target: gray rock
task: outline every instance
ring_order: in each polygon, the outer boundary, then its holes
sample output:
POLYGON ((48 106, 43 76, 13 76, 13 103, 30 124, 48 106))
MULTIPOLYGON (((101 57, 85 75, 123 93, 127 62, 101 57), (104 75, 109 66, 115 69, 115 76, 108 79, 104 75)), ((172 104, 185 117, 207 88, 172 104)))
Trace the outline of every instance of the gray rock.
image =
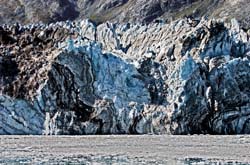
MULTIPOLYGON (((10 24, 17 22, 24 23, 31 23, 40 22, 48 23, 60 21, 84 19, 90 19, 98 24, 108 21, 117 22, 138 22, 143 23, 158 22, 156 23, 170 22, 178 19, 187 17, 194 18, 208 17, 228 20, 235 17, 239 21, 239 25, 245 27, 249 28, 249 20, 248 13, 250 5, 248 0, 233 0, 235 1, 225 0, 204 1, 194 0, 117 0, 66 0, 62 1, 58 0, 35 0, 31 1, 27 0, 18 1, 12 0, 1 0, 0 5, 0 25, 5 23, 10 24)), ((190 24, 195 25, 197 21, 191 22, 190 20, 190 24)))

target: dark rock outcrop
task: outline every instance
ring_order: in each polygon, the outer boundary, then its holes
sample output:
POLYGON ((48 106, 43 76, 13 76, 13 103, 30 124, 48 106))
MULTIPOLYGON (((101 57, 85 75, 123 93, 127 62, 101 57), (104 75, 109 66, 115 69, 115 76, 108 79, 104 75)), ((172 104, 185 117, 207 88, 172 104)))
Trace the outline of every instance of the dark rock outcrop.
POLYGON ((139 134, 151 133, 158 134, 242 134, 250 132, 250 64, 249 34, 242 30, 235 19, 229 24, 216 20, 201 20, 183 19, 166 24, 157 23, 148 25, 132 24, 121 24, 105 23, 98 26, 87 20, 72 22, 60 22, 48 25, 40 24, 33 24, 25 26, 16 25, 0 27, 1 44, 0 51, 0 134, 139 134))

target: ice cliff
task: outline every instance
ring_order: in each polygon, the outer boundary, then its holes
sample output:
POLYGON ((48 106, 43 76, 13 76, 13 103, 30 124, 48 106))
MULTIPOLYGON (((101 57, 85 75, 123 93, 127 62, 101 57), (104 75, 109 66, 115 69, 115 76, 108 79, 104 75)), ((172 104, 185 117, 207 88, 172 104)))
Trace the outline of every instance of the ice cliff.
POLYGON ((200 20, 182 19, 169 24, 157 23, 147 25, 133 24, 116 24, 107 22, 97 26, 87 20, 72 22, 60 22, 47 25, 43 24, 0 26, 0 134, 115 134, 243 134, 250 133, 250 35, 240 28, 236 20, 232 20, 231 25, 219 20, 200 20))

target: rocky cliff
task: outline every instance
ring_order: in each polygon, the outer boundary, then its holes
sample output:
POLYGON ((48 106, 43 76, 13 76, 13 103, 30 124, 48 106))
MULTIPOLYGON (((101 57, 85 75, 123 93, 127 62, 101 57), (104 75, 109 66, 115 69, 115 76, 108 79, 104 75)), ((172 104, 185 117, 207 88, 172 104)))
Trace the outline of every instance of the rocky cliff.
POLYGON ((132 22, 149 23, 159 19, 161 19, 167 22, 188 16, 193 17, 197 17, 206 16, 212 18, 223 18, 228 21, 232 18, 237 18, 242 26, 243 27, 249 27, 249 13, 250 5, 249 0, 31 0, 0 0, 0 24, 12 24, 16 22, 25 23, 23 24, 38 22, 50 23, 60 21, 86 19, 87 17, 98 24, 106 21, 119 22, 132 22))
POLYGON ((5 25, 0 27, 0 134, 144 134, 148 133, 159 134, 243 134, 250 133, 250 50, 249 33, 241 29, 237 21, 233 19, 230 24, 217 20, 206 20, 182 19, 168 24, 156 23, 145 25, 129 23, 117 24, 107 22, 97 26, 89 20, 60 22, 48 25, 42 24, 32 24, 24 26, 17 24, 11 26, 5 25))

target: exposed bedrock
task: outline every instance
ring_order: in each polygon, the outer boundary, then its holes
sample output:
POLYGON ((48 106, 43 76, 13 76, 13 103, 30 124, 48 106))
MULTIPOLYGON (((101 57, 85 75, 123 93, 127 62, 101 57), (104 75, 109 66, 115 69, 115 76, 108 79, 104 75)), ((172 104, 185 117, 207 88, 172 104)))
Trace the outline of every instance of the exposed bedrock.
POLYGON ((215 20, 197 20, 183 19, 167 24, 152 24, 143 26, 138 24, 118 24, 106 23, 96 26, 88 20, 76 22, 60 22, 48 25, 38 24, 23 26, 17 25, 0 27, 0 134, 115 134, 243 134, 250 133, 250 59, 249 34, 242 30, 235 19, 229 24, 215 20))

